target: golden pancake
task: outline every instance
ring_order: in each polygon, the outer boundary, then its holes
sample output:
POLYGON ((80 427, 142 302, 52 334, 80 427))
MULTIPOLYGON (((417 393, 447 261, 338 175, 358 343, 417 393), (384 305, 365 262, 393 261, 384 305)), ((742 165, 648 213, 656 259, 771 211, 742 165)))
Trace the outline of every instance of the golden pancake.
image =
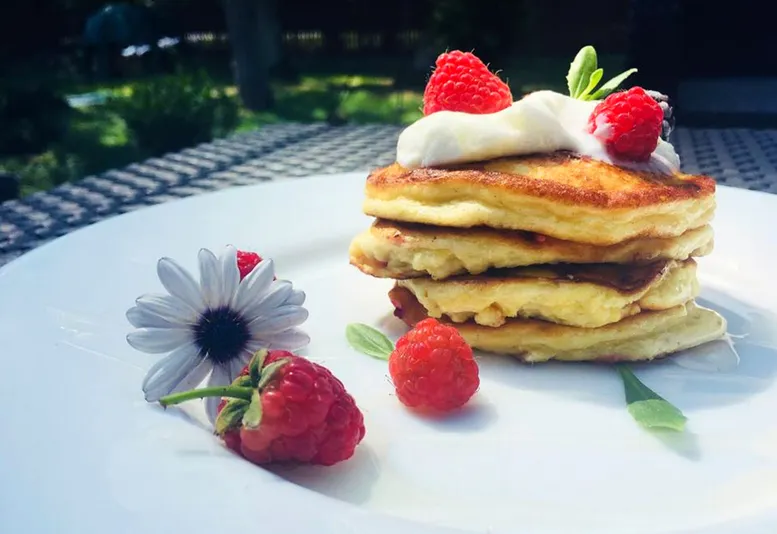
POLYGON ((396 163, 371 173, 367 180, 363 209, 367 215, 397 221, 464 228, 479 226, 533 232, 569 241, 605 246, 637 238, 674 238, 711 222, 715 208, 715 183, 713 178, 676 173, 671 175, 631 170, 588 158, 558 152, 552 154, 500 159, 445 168, 426 168, 406 169, 396 163))
POLYGON ((382 220, 378 220, 366 231, 354 238, 350 247, 350 262, 365 273, 376 277, 400 279, 427 276, 438 279, 460 274, 479 274, 489 269, 518 267, 539 264, 568 263, 645 263, 663 259, 683 260, 706 255, 712 251, 714 238, 711 226, 707 225, 688 231, 677 237, 636 239, 609 246, 586 245, 526 232, 497 230, 481 227, 468 229, 438 227, 382 220))
MULTIPOLYGON (((473 322, 453 324, 472 347, 489 352, 512 355, 526 362, 542 362, 550 360, 611 362, 652 360, 720 338, 726 333, 726 320, 714 311, 698 306, 693 300, 686 304, 665 310, 644 312, 603 327, 591 329, 561 325, 534 319, 512 319, 500 327, 496 328, 479 325, 473 322)), ((390 291, 391 300, 397 308, 397 315, 410 326, 427 317, 426 311, 407 289, 396 287, 390 291)))
POLYGON ((479 325, 497 327, 514 317, 536 318, 561 324, 586 328, 595 328, 616 322, 646 310, 662 310, 684 304, 697 296, 699 288, 696 276, 696 264, 692 259, 684 262, 664 261, 638 266, 611 264, 585 265, 561 264, 492 271, 479 276, 461 276, 438 281, 427 278, 417 278, 398 281, 397 285, 410 291, 431 317, 440 318, 444 315, 457 324, 472 320, 479 325))

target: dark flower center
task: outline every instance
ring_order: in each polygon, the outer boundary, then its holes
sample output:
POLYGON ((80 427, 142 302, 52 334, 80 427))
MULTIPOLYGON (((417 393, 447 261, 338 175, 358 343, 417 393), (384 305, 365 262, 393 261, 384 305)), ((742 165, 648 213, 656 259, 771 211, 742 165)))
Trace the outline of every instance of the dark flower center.
POLYGON ((250 334, 246 320, 233 310, 227 307, 209 309, 203 312, 198 323, 193 326, 195 341, 200 349, 201 354, 205 355, 216 364, 223 364, 238 356, 245 348, 250 338, 250 334))

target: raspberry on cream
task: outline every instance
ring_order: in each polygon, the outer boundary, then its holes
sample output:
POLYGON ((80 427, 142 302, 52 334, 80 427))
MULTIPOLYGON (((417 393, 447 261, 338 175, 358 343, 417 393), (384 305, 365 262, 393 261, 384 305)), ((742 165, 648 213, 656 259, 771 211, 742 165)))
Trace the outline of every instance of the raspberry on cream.
POLYGON ((623 167, 667 173, 679 170, 680 160, 672 145, 662 139, 646 163, 616 160, 609 154, 601 140, 587 131, 587 123, 598 102, 581 100, 548 90, 531 93, 502 111, 489 114, 471 114, 459 112, 441 111, 421 118, 402 132, 397 143, 397 162, 407 168, 427 167, 475 162, 502 157, 517 156, 558 151, 567 151, 623 167))

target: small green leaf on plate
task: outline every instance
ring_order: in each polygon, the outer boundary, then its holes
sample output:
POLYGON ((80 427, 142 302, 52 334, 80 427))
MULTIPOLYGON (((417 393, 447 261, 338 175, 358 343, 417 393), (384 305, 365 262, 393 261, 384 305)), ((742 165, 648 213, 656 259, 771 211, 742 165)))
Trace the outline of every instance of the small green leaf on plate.
POLYGON ((637 422, 648 428, 663 428, 683 432, 687 419, 680 410, 642 383, 629 368, 620 364, 617 368, 623 382, 628 411, 637 422))
POLYGON ((637 401, 628 405, 628 411, 636 421, 645 427, 650 428, 663 428, 680 432, 684 431, 687 419, 680 410, 665 400, 649 399, 650 400, 637 401))
POLYGON ((393 343, 383 334, 377 330, 367 325, 359 323, 351 323, 346 328, 346 337, 349 344, 355 349, 369 356, 379 359, 387 360, 394 348, 393 343))
POLYGON ((570 65, 570 68, 567 75, 567 80, 569 93, 572 98, 578 98, 588 85, 590 77, 597 68, 597 55, 595 49, 590 45, 582 48, 578 53, 570 65))
POLYGON ((591 94, 601 80, 603 75, 603 69, 597 68, 591 75, 589 80, 588 85, 584 90, 578 97, 579 99, 584 100, 591 94))
POLYGON ((604 98, 614 91, 632 74, 637 72, 637 68, 632 68, 614 77, 604 84, 594 93, 586 98, 588 100, 599 100, 604 98))

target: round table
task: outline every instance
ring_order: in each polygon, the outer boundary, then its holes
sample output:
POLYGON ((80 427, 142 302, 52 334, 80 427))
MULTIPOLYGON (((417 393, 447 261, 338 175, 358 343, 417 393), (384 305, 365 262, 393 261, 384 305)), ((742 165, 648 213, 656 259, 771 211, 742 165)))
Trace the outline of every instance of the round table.
MULTIPOLYGON (((394 161, 396 141, 402 127, 393 125, 356 125, 334 126, 322 123, 308 124, 290 124, 267 125, 256 131, 240 134, 86 178, 0 205, 0 266, 44 243, 99 220, 147 206, 215 190, 273 180, 302 178, 306 176, 362 170, 366 171, 394 161)), ((777 130, 723 129, 690 129, 681 127, 674 131, 671 140, 680 155, 685 172, 713 176, 723 185, 777 193, 777 130)))

